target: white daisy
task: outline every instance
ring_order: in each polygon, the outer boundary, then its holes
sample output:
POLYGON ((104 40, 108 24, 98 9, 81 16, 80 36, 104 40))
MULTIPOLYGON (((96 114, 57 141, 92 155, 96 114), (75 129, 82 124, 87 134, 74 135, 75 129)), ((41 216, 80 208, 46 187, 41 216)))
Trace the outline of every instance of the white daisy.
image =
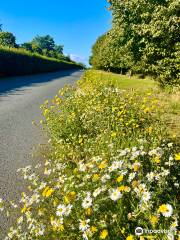
POLYGON ((173 208, 170 204, 166 204, 166 206, 167 210, 164 212, 162 212, 162 215, 165 217, 171 217, 173 213, 173 208))
POLYGON ((149 192, 145 191, 142 196, 142 201, 145 202, 149 201, 151 197, 151 194, 149 192))
POLYGON ((90 227, 88 223, 90 222, 90 219, 86 219, 88 220, 80 220, 79 229, 84 232, 85 231, 90 227))
POLYGON ((88 196, 85 198, 84 199, 82 203, 82 207, 85 209, 86 209, 92 206, 92 198, 89 196, 88 196))
POLYGON ((56 216, 57 214, 57 216, 61 216, 65 215, 66 211, 66 206, 63 204, 61 204, 57 206, 56 216))
POLYGON ((111 189, 110 192, 110 198, 114 201, 116 201, 122 197, 122 196, 121 192, 117 189, 111 189))

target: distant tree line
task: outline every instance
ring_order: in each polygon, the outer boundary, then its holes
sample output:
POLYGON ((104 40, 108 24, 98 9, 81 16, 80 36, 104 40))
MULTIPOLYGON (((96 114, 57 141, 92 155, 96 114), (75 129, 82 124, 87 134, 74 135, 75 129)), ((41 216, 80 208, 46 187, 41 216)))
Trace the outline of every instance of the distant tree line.
POLYGON ((140 73, 144 75, 153 75, 162 85, 171 84, 171 85, 180 84, 180 6, 178 0, 116 0, 109 0, 110 7, 109 8, 112 12, 113 19, 112 24, 112 29, 102 36, 98 38, 92 49, 92 55, 90 58, 90 63, 94 68, 121 73, 140 73))
POLYGON ((49 35, 42 36, 36 35, 38 36, 34 37, 32 41, 23 43, 24 44, 17 44, 16 41, 16 37, 11 33, 2 31, 2 24, 0 24, 0 46, 7 47, 17 48, 24 49, 31 52, 32 53, 37 53, 44 56, 49 57, 55 58, 59 60, 69 61, 70 62, 71 60, 69 56, 65 56, 63 53, 63 45, 56 45, 54 39, 49 35))

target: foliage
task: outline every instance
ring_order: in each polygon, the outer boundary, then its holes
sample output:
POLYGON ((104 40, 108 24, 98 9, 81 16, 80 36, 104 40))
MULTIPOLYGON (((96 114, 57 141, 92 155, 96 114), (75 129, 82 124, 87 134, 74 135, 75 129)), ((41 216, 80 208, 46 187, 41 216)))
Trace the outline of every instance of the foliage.
POLYGON ((8 32, 0 32, 0 46, 2 46, 15 47, 16 45, 16 39, 14 35, 12 33, 8 32))
MULTIPOLYGON (((24 179, 28 180, 29 193, 23 193, 20 203, 20 215, 15 225, 10 230, 7 239, 36 239, 40 240, 73 239, 107 239, 111 240, 122 239, 137 239, 134 235, 134 231, 137 226, 147 229, 172 229, 178 226, 178 164, 180 157, 176 145, 172 140, 168 140, 164 125, 161 121, 157 100, 149 91, 141 95, 134 91, 127 90, 123 91, 116 87, 113 82, 93 79, 86 73, 76 87, 66 87, 59 92, 50 103, 46 101, 41 107, 43 116, 42 127, 49 135, 49 146, 50 152, 46 154, 46 159, 45 163, 37 165, 35 169, 29 166, 19 171, 23 174, 24 179)), ((156 234, 156 239, 168 239, 164 234, 156 234)), ((5 211, 7 204, 1 201, 1 209, 5 211)), ((10 202, 11 207, 16 209, 17 204, 10 202)))
POLYGON ((180 84, 179 76, 180 62, 180 48, 179 41, 180 37, 179 32, 179 15, 178 0, 159 1, 148 1, 143 0, 139 1, 135 0, 130 1, 126 0, 121 1, 117 0, 111 0, 109 1, 113 16, 113 24, 111 30, 97 41, 93 47, 91 61, 94 68, 122 72, 132 71, 138 73, 149 74, 155 77, 163 85, 169 84, 170 85, 175 85, 180 84), (99 44, 100 39, 103 43, 99 44))
POLYGON ((32 43, 38 46, 43 50, 45 50, 49 51, 54 50, 55 44, 54 40, 50 35, 42 36, 37 35, 32 41, 32 43))
POLYGON ((33 74, 36 73, 46 72, 58 70, 69 69, 81 69, 82 67, 74 62, 70 62, 62 61, 52 58, 50 58, 34 53, 21 49, 9 48, 5 47, 1 47, 0 50, 0 73, 2 76, 15 75, 33 74))
POLYGON ((55 45, 54 49, 57 54, 63 54, 63 46, 61 45, 55 45))

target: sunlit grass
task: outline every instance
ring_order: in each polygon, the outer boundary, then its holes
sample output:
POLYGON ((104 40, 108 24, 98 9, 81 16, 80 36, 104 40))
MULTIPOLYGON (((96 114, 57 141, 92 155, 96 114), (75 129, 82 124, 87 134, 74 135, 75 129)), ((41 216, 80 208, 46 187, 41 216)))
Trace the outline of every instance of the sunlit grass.
POLYGON ((167 123, 168 128, 171 135, 176 135, 176 137, 180 137, 180 92, 178 91, 174 92, 172 91, 168 91, 159 87, 157 82, 152 79, 153 78, 147 77, 143 79, 142 79, 138 76, 132 76, 130 77, 126 75, 122 75, 109 72, 100 71, 96 70, 90 70, 86 72, 87 77, 91 76, 92 79, 95 79, 106 82, 111 82, 114 86, 119 88, 123 90, 135 90, 139 92, 139 94, 143 94, 143 93, 148 91, 153 93, 158 98, 160 105, 161 108, 164 109, 164 119, 167 123))

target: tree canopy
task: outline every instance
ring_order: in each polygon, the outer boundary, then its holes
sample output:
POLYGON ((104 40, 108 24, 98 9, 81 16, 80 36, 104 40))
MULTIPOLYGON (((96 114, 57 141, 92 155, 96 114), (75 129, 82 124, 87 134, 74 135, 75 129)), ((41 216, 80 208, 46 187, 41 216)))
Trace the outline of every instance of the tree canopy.
POLYGON ((149 74, 155 77, 162 85, 179 83, 180 54, 180 11, 178 0, 120 0, 109 0, 110 7, 109 8, 112 12, 113 19, 112 24, 112 29, 97 40, 92 49, 92 54, 90 62, 94 68, 108 70, 118 72, 125 72, 130 71, 137 73, 149 74))
POLYGON ((14 35, 12 33, 8 32, 0 32, 0 45, 5 46, 11 47, 15 47, 16 45, 16 39, 14 35))
POLYGON ((51 51, 54 50, 55 46, 55 44, 54 40, 50 35, 42 36, 37 35, 32 41, 33 44, 37 46, 43 50, 51 51))

